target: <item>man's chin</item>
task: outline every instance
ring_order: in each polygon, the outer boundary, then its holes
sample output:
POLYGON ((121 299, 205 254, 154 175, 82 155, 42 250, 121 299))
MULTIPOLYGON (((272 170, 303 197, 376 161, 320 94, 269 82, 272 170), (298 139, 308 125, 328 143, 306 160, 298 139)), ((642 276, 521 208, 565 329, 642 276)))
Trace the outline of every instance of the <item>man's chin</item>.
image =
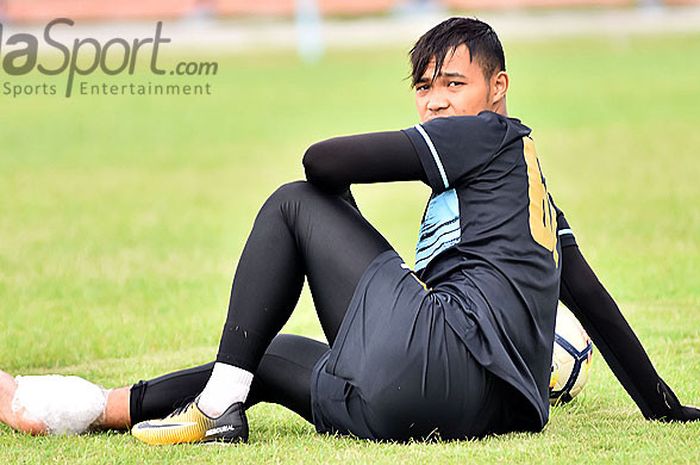
POLYGON ((423 122, 424 123, 425 123, 437 118, 441 118, 451 116, 453 115, 442 114, 440 115, 435 115, 427 117, 423 122))
POLYGON ((445 114, 440 113, 442 114, 436 114, 425 117, 427 118, 421 122, 425 123, 434 119, 438 118, 442 118, 454 116, 458 116, 455 114, 451 114, 443 113, 445 114))

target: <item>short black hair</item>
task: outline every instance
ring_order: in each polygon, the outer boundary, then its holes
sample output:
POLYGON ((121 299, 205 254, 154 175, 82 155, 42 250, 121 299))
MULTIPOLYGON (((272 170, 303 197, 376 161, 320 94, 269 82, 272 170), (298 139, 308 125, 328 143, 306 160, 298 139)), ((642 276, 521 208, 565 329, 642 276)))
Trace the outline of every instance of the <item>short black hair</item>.
POLYGON ((436 78, 442 68, 446 55, 461 45, 466 45, 470 53, 470 61, 476 60, 481 68, 486 79, 490 79, 496 71, 506 71, 504 52, 500 40, 491 26, 475 18, 457 17, 452 17, 440 23, 421 36, 409 53, 412 67, 412 85, 416 85, 422 77, 432 58, 436 60, 435 72, 431 79, 436 78))

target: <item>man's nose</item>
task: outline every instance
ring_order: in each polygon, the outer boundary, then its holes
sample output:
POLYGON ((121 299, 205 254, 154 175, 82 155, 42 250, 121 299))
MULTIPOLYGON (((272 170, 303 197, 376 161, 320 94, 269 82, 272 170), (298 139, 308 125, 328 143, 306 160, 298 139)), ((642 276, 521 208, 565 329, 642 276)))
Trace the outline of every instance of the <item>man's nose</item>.
POLYGON ((449 101, 440 94, 442 93, 436 93, 430 96, 427 107, 429 111, 435 112, 443 110, 449 107, 449 101))

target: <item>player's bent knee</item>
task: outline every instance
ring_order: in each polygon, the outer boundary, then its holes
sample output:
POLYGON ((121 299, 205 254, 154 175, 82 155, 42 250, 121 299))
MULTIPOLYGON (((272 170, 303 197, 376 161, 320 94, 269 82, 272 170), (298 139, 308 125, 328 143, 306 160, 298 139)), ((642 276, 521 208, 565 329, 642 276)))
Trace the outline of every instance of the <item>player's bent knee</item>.
POLYGON ((274 191, 270 197, 281 200, 296 200, 304 198, 310 195, 317 195, 321 192, 316 187, 307 181, 301 180, 297 180, 283 184, 274 191))
POLYGON ((307 204, 324 195, 320 189, 307 181, 300 180, 286 183, 277 188, 268 198, 263 208, 276 208, 283 205, 288 205, 297 203, 302 204, 307 204))

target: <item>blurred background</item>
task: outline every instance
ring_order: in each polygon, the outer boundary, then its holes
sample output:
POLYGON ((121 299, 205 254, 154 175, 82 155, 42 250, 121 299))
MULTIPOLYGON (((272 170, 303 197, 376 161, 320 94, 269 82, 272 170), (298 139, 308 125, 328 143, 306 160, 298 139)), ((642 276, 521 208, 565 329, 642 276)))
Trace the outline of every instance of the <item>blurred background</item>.
MULTIPOLYGON (((494 26, 504 45, 511 82, 508 112, 532 128, 550 190, 572 226, 585 256, 618 302, 661 372, 682 399, 697 404, 700 398, 697 374, 700 367, 700 157, 700 0, 121 0, 0 0, 0 60, 20 46, 8 42, 13 34, 28 32, 41 39, 46 22, 59 17, 72 18, 76 25, 55 27, 63 43, 88 38, 99 40, 153 38, 157 21, 163 21, 159 68, 172 69, 177 63, 217 63, 215 74, 157 75, 149 71, 150 45, 143 46, 134 73, 76 75, 73 96, 65 98, 66 75, 48 76, 35 71, 12 77, 0 68, 0 368, 15 373, 61 373, 85 376, 111 387, 211 360, 216 351, 236 263, 261 203, 282 183, 304 177, 300 158, 311 143, 338 135, 405 128, 416 123, 407 54, 419 35, 450 15, 476 16, 494 26), (194 95, 80 94, 80 82, 121 86, 210 85, 211 93, 194 95), (56 92, 45 94, 43 85, 56 85, 56 92), (7 94, 19 85, 20 95, 7 94)), ((523 464, 546 457, 558 463, 576 456, 583 462, 606 462, 596 452, 630 450, 639 463, 692 461, 698 431, 678 428, 672 441, 665 430, 642 422, 630 400, 599 358, 587 388, 565 415, 555 413, 546 438, 504 438, 495 449, 494 442, 398 450, 399 457, 385 456, 386 463, 407 463, 410 454, 441 463, 469 454, 495 464, 524 453, 523 464), (633 427, 637 442, 618 434, 633 427)), ((361 210, 412 266, 418 228, 429 190, 419 182, 353 186, 361 210)), ((305 447, 298 438, 311 438, 310 427, 283 410, 265 407, 253 411, 262 444, 275 447, 249 449, 251 461, 272 462, 284 457, 306 462, 305 447)), ((52 453, 71 464, 84 460, 80 443, 46 441, 41 448, 0 432, 0 463, 57 462, 52 453)), ((309 294, 305 291, 286 331, 323 339, 309 294)), ((307 439, 335 457, 375 463, 374 448, 328 439, 307 439)), ((98 437, 101 451, 116 442, 115 454, 135 454, 136 446, 117 436, 98 437)), ((38 61, 57 59, 56 49, 38 61)), ((91 60, 88 46, 78 62, 91 60)))
POLYGON ((490 19, 502 35, 568 35, 586 33, 624 33, 629 31, 651 33, 660 30, 682 31, 699 29, 698 0, 149 0, 126 0, 118 2, 99 0, 0 0, 0 20, 8 26, 38 24, 61 16, 80 21, 83 26, 100 25, 86 30, 99 37, 111 22, 113 30, 134 30, 136 24, 164 19, 175 38, 183 37, 179 47, 210 48, 217 45, 229 50, 250 47, 296 47, 306 60, 318 60, 326 46, 374 46, 385 43, 403 44, 447 14, 474 14, 490 19))
POLYGON ((127 0, 112 2, 104 0, 4 0, 0 4, 0 12, 10 21, 33 21, 62 16, 66 16, 76 19, 103 19, 180 18, 196 15, 205 15, 219 17, 238 17, 261 16, 290 17, 305 8, 316 9, 324 15, 348 16, 389 14, 401 12, 437 9, 470 10, 476 9, 491 10, 518 10, 534 8, 639 7, 657 7, 700 4, 699 0, 257 0, 153 0, 149 1, 127 0))

